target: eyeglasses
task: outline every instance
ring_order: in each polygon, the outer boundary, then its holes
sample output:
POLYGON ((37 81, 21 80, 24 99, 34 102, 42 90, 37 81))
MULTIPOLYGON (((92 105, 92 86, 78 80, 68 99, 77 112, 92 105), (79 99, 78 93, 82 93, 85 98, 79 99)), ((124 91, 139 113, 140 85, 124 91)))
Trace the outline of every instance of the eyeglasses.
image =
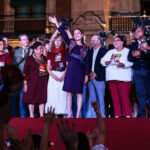
POLYGON ((135 33, 136 33, 136 34, 144 31, 141 30, 137 30, 135 33))
POLYGON ((115 40, 112 42, 120 42, 122 40, 115 40))
POLYGON ((37 48, 36 50, 43 50, 42 46, 41 48, 37 48))

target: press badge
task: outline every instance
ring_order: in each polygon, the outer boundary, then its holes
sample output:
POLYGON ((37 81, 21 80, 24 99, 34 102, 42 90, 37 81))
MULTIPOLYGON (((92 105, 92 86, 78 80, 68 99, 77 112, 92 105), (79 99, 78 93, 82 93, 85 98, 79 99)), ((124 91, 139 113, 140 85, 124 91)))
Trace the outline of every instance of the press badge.
POLYGON ((55 62, 61 61, 61 55, 57 55, 55 58, 55 62))
POLYGON ((62 68, 64 67, 64 65, 62 61, 60 64, 59 62, 59 67, 62 68))

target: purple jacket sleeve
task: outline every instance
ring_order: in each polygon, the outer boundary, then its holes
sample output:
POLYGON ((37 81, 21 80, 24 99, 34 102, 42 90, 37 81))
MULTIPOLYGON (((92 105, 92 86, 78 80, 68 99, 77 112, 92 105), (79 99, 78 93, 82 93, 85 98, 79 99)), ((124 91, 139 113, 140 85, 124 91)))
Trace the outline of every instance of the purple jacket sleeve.
POLYGON ((67 44, 68 45, 69 45, 71 40, 69 38, 62 28, 60 26, 58 29, 62 36, 64 40, 67 44))

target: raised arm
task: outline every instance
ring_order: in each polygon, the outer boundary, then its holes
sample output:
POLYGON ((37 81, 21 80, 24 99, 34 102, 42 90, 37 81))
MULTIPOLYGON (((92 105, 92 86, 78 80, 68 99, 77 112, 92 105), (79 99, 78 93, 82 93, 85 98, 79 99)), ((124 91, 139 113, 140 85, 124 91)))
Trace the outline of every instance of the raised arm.
MULTIPOLYGON (((49 20, 49 21, 55 24, 58 29, 58 30, 61 34, 64 40, 67 44, 68 46, 70 43, 70 38, 68 36, 60 26, 60 25, 57 20, 56 17, 51 17, 50 15, 49 20)), ((70 34, 69 35, 71 38, 70 34)))
POLYGON ((41 140, 40 145, 40 150, 48 150, 48 144, 49 140, 48 142, 49 134, 50 126, 51 126, 55 119, 55 112, 54 114, 55 110, 54 108, 53 110, 51 106, 50 109, 47 110, 47 113, 44 114, 43 127, 43 131, 41 140))
POLYGON ((54 40, 58 33, 58 30, 56 30, 53 34, 50 40, 49 47, 50 52, 52 48, 52 44, 54 40))
POLYGON ((99 110, 97 102, 92 102, 91 105, 92 103, 92 108, 93 106, 95 113, 96 111, 98 125, 98 129, 95 129, 91 135, 88 135, 89 139, 90 146, 93 146, 102 144, 104 146, 106 142, 106 127, 103 119, 102 118, 102 117, 99 110))
POLYGON ((73 37, 71 33, 69 28, 65 30, 69 38, 69 39, 73 39, 73 37))
POLYGON ((78 144, 77 133, 75 129, 75 127, 71 127, 68 122, 65 122, 61 121, 61 122, 57 124, 58 130, 60 134, 62 140, 66 147, 66 150, 78 150, 78 144))
POLYGON ((50 16, 49 19, 50 22, 55 24, 58 29, 60 26, 60 25, 57 20, 55 16, 54 17, 50 16))

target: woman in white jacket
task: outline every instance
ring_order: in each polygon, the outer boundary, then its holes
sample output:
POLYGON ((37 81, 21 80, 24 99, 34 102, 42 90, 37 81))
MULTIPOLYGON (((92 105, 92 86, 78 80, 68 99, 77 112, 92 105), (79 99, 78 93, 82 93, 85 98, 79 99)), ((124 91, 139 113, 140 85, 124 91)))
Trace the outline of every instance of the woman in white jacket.
POLYGON ((120 118, 118 117, 124 116, 128 118, 132 115, 130 99, 131 84, 132 78, 132 67, 133 63, 129 62, 127 59, 127 58, 129 51, 130 50, 125 47, 126 43, 126 39, 124 36, 120 35, 119 35, 115 37, 113 43, 115 48, 107 52, 103 58, 101 60, 101 64, 104 66, 106 66, 106 80, 108 84, 111 95, 113 101, 114 113, 115 118, 120 118))

